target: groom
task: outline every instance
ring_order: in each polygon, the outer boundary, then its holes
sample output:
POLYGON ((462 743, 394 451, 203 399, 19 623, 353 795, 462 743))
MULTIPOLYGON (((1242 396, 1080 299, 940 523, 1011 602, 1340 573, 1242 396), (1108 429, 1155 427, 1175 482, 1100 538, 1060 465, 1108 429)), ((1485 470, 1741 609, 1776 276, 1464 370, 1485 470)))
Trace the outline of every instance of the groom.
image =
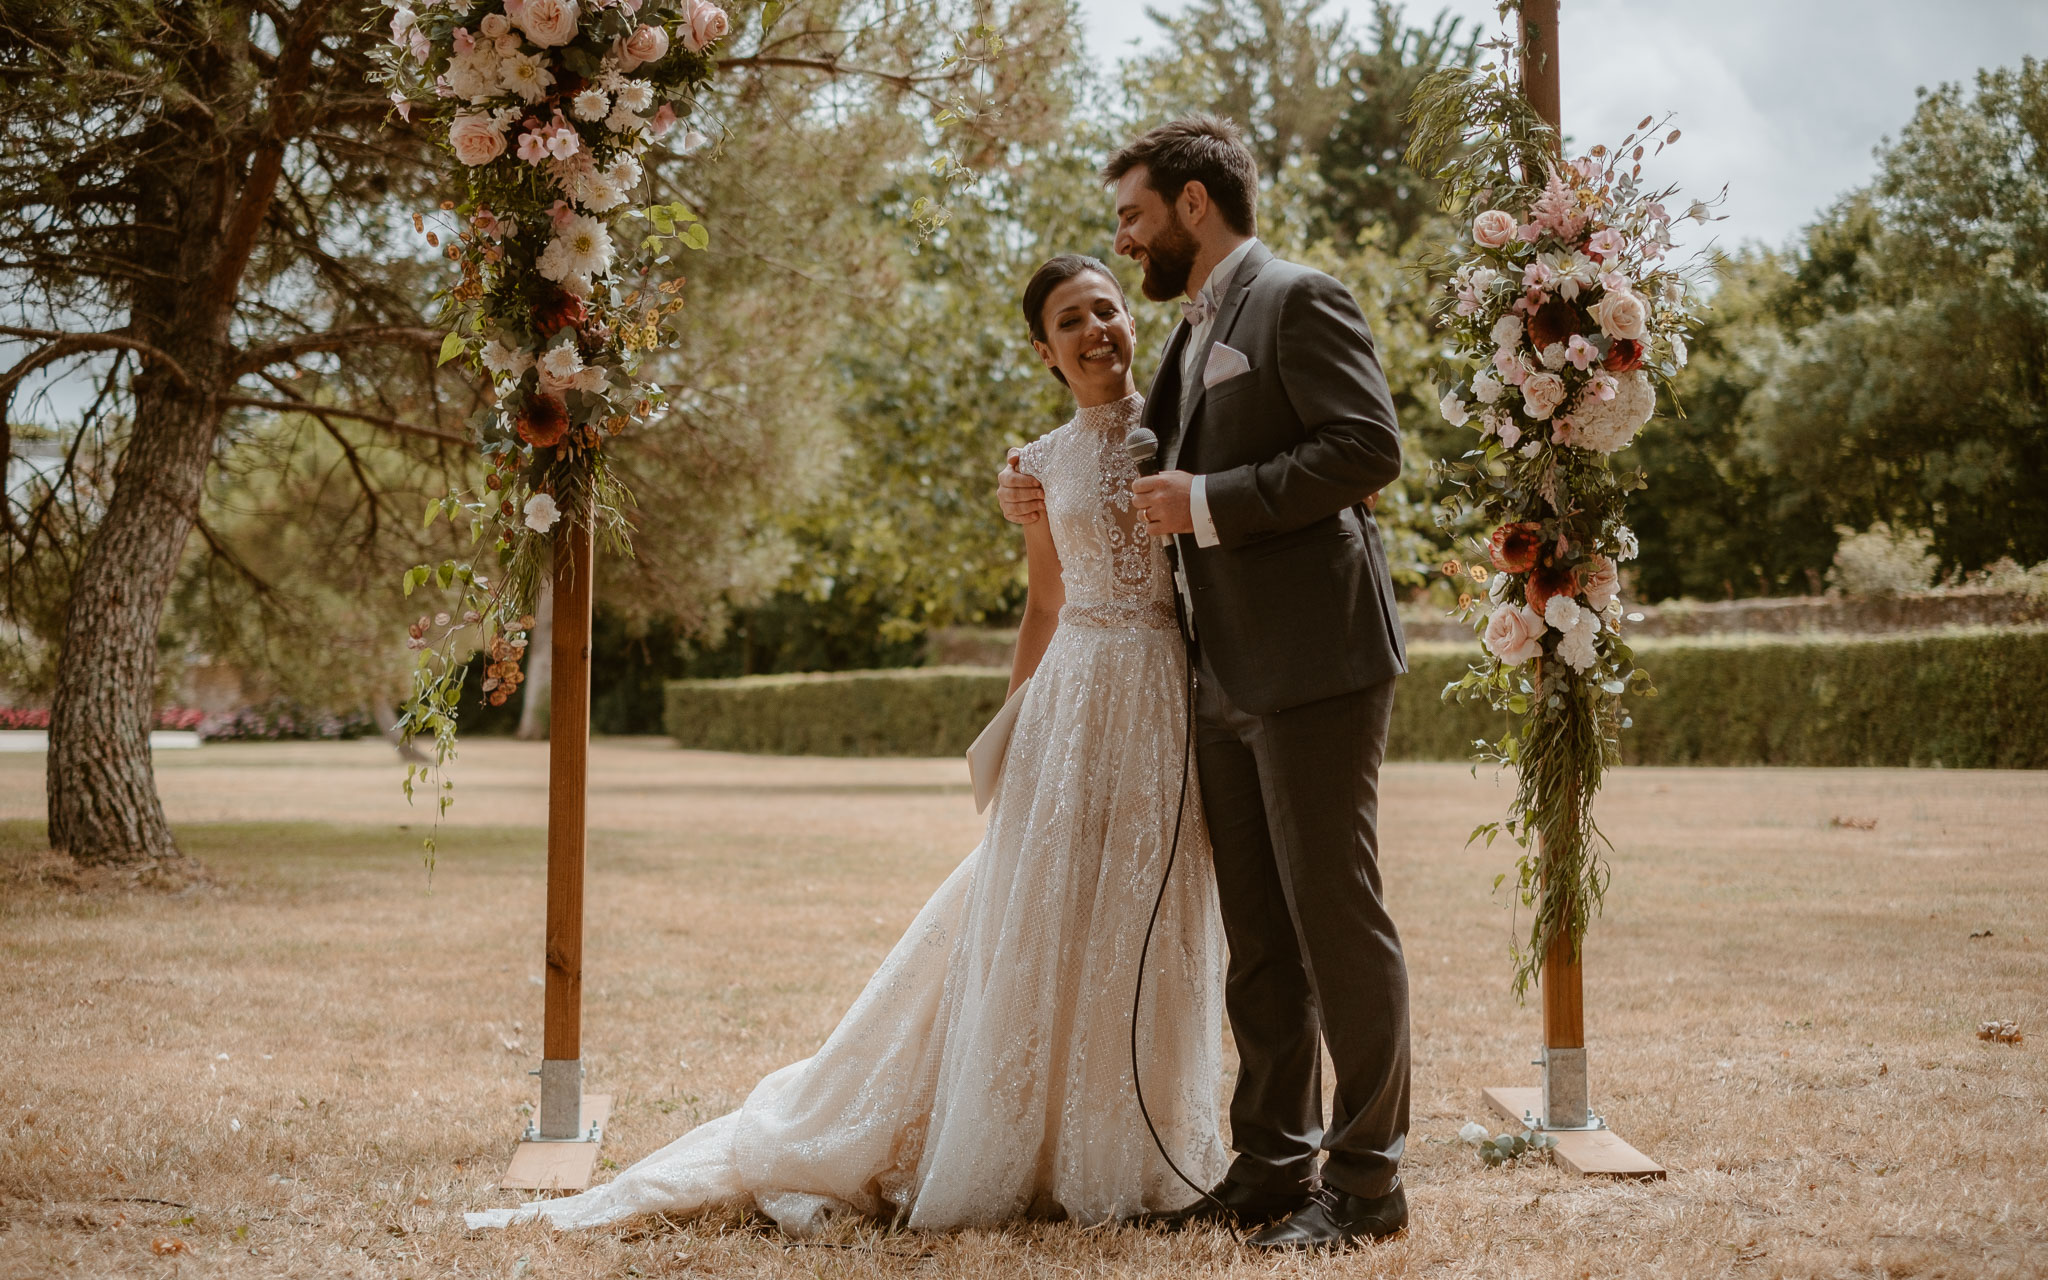
MULTIPOLYGON (((1262 1227, 1249 1243, 1273 1249, 1328 1249, 1399 1232, 1408 1220, 1398 1169, 1409 1119, 1408 981, 1397 933, 1384 904, 1377 848, 1377 786, 1397 677, 1407 669, 1389 572, 1369 503, 1400 471, 1397 421, 1367 323, 1347 289, 1326 274, 1278 259, 1256 239, 1256 163, 1234 123, 1198 114, 1157 127, 1113 154, 1101 174, 1115 192, 1118 252, 1142 265, 1144 296, 1158 302, 1185 295, 1144 412, 1161 445, 1161 473, 1135 482, 1134 500, 1153 532, 1170 536, 1196 677, 1197 760, 1230 956, 1225 999, 1241 1063, 1230 1111, 1235 1160, 1211 1199, 1163 1218, 1170 1225, 1226 1220, 1262 1227), (1337 1076, 1332 1116, 1323 1124, 1320 1049, 1326 1043, 1337 1076)), ((999 484, 1004 516, 1020 524, 1044 517, 1039 484, 1010 467, 999 484)))

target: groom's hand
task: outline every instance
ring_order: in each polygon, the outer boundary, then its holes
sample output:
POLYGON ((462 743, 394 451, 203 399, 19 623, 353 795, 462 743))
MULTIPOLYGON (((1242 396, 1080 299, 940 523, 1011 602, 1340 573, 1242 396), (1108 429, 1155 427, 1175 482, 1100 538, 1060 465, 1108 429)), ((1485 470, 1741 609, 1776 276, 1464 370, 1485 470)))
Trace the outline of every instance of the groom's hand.
POLYGON ((998 495, 1003 516, 1009 522, 1024 525, 1042 520, 1045 514, 1044 491, 1037 479, 1018 470, 1016 465, 1020 450, 1012 449, 1007 456, 1005 465, 999 476, 998 495))
POLYGON ((1142 477, 1133 483, 1134 504, 1146 521, 1149 530, 1153 535, 1190 534, 1194 532, 1191 507, 1192 474, 1184 471, 1166 471, 1152 476, 1142 477))

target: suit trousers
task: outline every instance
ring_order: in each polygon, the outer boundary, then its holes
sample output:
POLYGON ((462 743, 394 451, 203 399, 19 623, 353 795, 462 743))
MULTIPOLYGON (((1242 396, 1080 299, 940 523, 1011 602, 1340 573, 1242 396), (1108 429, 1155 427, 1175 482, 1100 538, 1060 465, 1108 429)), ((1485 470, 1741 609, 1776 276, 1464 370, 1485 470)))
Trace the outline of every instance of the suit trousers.
POLYGON ((1229 1109, 1235 1158, 1228 1177, 1249 1187, 1278 1192, 1308 1187, 1316 1178, 1316 1152, 1326 1151, 1322 1180, 1353 1196, 1380 1196, 1395 1187, 1411 1111, 1408 979, 1398 934, 1385 906, 1377 854, 1377 790, 1394 698, 1394 681, 1265 715, 1250 715, 1233 705, 1204 660, 1198 659, 1197 754, 1229 957, 1225 1003, 1241 1065, 1229 1109), (1334 1103, 1327 1130, 1323 1124, 1321 1046, 1326 1043, 1335 1073, 1334 1103))

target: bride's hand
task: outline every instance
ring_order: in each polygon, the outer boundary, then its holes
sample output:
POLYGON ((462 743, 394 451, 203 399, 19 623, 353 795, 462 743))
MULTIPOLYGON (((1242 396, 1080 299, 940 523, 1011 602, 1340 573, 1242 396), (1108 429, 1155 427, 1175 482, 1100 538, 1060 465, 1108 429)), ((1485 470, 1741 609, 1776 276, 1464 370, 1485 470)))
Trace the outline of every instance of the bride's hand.
POLYGON ((1021 525, 1033 523, 1044 518, 1045 506, 1043 488, 1037 479, 1018 470, 1017 463, 1020 451, 1011 449, 998 479, 998 495, 1003 516, 1007 521, 1021 525))

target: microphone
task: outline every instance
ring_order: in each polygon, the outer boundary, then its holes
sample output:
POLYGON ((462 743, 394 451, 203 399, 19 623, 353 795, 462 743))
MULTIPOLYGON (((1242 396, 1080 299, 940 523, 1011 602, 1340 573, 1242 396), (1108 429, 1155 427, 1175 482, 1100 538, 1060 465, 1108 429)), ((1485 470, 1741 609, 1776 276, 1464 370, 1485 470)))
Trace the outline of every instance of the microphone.
MULTIPOLYGON (((1155 432, 1140 424, 1131 429, 1124 439, 1123 448, 1141 477, 1157 475, 1160 471, 1159 442, 1155 432)), ((1171 535, 1154 535, 1155 544, 1163 548, 1170 547, 1172 543, 1171 535)))
POLYGON ((1132 428, 1123 441, 1123 448, 1142 476, 1156 475, 1160 470, 1158 437, 1150 429, 1141 425, 1132 428))

